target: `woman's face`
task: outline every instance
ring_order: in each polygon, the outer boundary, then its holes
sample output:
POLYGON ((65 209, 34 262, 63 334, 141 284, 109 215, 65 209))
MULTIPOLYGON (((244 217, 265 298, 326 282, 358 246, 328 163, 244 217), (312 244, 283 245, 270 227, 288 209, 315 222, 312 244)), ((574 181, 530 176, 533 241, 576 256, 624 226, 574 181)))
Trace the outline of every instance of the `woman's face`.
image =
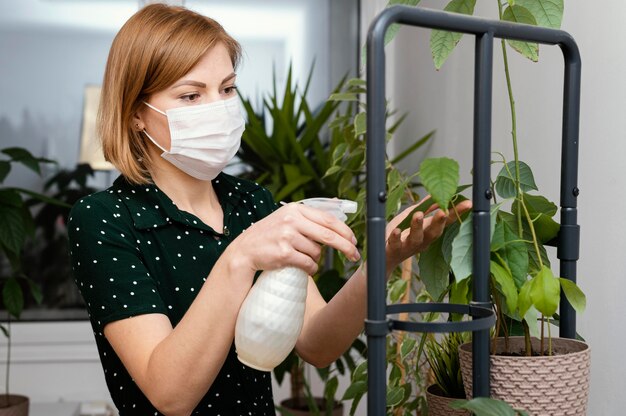
MULTIPOLYGON (((224 44, 220 43, 208 50, 192 70, 165 90, 153 94, 145 101, 154 107, 164 112, 170 109, 209 103, 230 98, 236 95, 235 81, 236 77, 229 53, 224 44)), ((169 150, 171 141, 167 117, 145 105, 138 113, 134 122, 140 131, 145 129, 152 138, 163 148, 169 150)), ((161 151, 155 148, 160 155, 161 151)))

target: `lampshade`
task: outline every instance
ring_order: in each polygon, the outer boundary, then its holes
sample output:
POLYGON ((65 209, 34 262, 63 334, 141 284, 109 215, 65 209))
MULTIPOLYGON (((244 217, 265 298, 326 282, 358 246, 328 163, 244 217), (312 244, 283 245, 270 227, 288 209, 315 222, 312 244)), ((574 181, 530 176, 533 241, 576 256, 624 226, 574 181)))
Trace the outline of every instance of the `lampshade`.
POLYGON ((116 168, 110 163, 105 160, 102 151, 100 142, 97 136, 96 129, 96 118, 98 110, 101 86, 89 85, 85 88, 80 147, 79 163, 87 163, 95 170, 113 170, 116 168))

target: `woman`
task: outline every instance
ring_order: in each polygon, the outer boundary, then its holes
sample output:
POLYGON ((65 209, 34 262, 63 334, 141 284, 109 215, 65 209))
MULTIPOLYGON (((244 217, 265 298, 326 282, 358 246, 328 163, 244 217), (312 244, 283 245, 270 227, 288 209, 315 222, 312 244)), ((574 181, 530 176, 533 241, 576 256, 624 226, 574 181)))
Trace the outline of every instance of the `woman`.
MULTIPOLYGON (((274 415, 270 375, 247 367, 237 361, 233 345, 234 329, 238 311, 258 271, 294 265, 314 275, 323 245, 329 245, 356 262, 360 258, 352 230, 331 215, 296 203, 277 208, 269 192, 260 186, 220 172, 237 151, 244 126, 235 89, 236 68, 240 55, 240 45, 215 21, 180 7, 150 5, 137 12, 120 30, 111 47, 103 83, 98 127, 105 156, 123 173, 109 189, 81 199, 72 210, 69 223, 70 246, 76 282, 86 302, 109 389, 121 415, 187 415, 191 414, 252 415, 274 415)), ((304 327, 295 348, 300 357, 316 366, 326 366, 343 353, 362 330, 366 307, 366 280, 362 266, 328 305, 309 276, 304 327)), ((448 218, 440 211, 426 220, 421 213, 414 215, 410 229, 402 233, 392 227, 408 214, 400 215, 390 222, 387 260, 390 271, 403 260, 421 250, 442 233, 448 218)))

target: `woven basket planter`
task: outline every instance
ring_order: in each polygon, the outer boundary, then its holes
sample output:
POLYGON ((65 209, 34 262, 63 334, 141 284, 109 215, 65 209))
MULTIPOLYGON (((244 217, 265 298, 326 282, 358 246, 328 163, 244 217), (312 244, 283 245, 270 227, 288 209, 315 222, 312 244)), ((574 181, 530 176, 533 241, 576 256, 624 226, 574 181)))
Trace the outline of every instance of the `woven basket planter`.
POLYGON ((448 406, 450 403, 459 399, 444 397, 441 389, 435 383, 426 389, 426 395, 428 406, 429 416, 471 416, 468 411, 461 409, 454 409, 448 406))
MULTIPOLYGON (((506 401, 514 408, 527 411, 531 416, 586 416, 589 385, 590 361, 590 350, 586 343, 575 340, 559 338, 553 338, 552 343, 554 355, 530 357, 490 355, 491 371, 491 397, 506 401)), ((469 399, 472 394, 472 343, 462 344, 459 350, 461 369, 466 393, 469 399)), ((524 337, 511 337, 509 340, 511 352, 521 352, 524 348, 524 337)), ((504 339, 498 338, 496 342, 496 355, 504 350, 504 339)), ((538 339, 532 339, 533 349, 539 351, 541 346, 538 339)))
POLYGON ((16 395, 10 394, 8 397, 8 408, 7 405, 7 396, 3 394, 0 394, 0 416, 28 416, 29 410, 29 398, 25 396, 20 395, 16 395))

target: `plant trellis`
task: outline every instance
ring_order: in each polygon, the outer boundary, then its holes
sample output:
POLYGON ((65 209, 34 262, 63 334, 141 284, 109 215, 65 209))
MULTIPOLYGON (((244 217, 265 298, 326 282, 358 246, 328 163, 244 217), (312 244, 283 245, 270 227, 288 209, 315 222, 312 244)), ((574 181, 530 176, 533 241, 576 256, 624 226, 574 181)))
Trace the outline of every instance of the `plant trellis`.
MULTIPOLYGON (((393 330, 420 332, 473 332, 473 397, 489 397, 489 329, 496 321, 489 301, 490 245, 490 201, 492 197, 490 185, 493 40, 498 38, 560 46, 564 56, 565 67, 561 175, 561 223, 556 245, 561 277, 576 282, 576 265, 579 255, 580 230, 577 224, 577 183, 581 64, 578 48, 574 40, 567 32, 548 28, 490 20, 434 10, 401 6, 394 6, 384 10, 371 24, 367 40, 367 199, 368 269, 368 309, 365 327, 368 343, 368 415, 384 415, 386 407, 386 379, 385 374, 386 336, 393 330), (473 300, 469 305, 444 304, 440 303, 385 305, 385 203, 387 198, 385 174, 385 64, 384 43, 386 30, 394 23, 471 34, 476 37, 475 56, 473 174, 473 258, 472 273, 474 277, 473 300), (473 320, 458 322, 408 322, 391 319, 387 316, 402 312, 432 312, 461 313, 471 316, 473 320)), ((560 337, 576 338, 576 314, 563 295, 560 307, 560 337)))

